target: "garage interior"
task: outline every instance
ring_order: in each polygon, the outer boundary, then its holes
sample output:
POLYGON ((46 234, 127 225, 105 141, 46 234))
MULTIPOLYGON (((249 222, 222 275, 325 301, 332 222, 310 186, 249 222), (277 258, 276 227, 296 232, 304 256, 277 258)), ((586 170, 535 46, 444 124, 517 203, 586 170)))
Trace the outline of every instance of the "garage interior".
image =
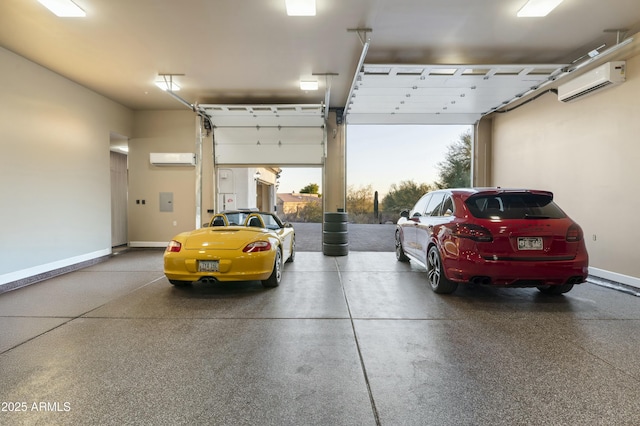
POLYGON ((631 195, 637 179, 640 76, 640 9, 634 0, 565 0, 544 17, 518 17, 527 0, 452 1, 316 0, 314 16, 287 16, 285 0, 217 0, 109 2, 76 0, 85 17, 59 18, 35 0, 4 0, 0 6, 0 145, 0 166, 4 246, 0 268, 0 315, 1 423, 34 424, 639 424, 639 317, 634 289, 640 288, 640 268, 633 255, 638 232, 627 213, 640 209, 640 201, 631 195), (427 289, 424 270, 396 262, 391 252, 352 252, 341 258, 303 251, 285 270, 281 287, 266 291, 253 283, 173 289, 162 276, 161 247, 176 233, 194 228, 216 208, 215 169, 221 165, 323 165, 324 211, 344 210, 347 125, 466 124, 474 125, 472 181, 475 186, 531 187, 553 190, 557 202, 585 229, 592 279, 565 296, 552 299, 524 289, 501 290, 470 286, 452 297, 439 297, 427 289), (296 142, 270 143, 268 154, 233 157, 249 149, 230 146, 228 163, 215 161, 216 135, 205 128, 216 121, 216 106, 242 108, 241 127, 256 128, 260 115, 249 112, 275 105, 320 105, 324 139, 303 154, 318 153, 313 160, 292 156, 296 142), (111 155, 126 144, 126 216, 119 236, 139 248, 116 254, 113 249, 111 155), (588 75, 584 88, 594 88, 596 71, 621 61, 625 77, 578 99, 563 98, 562 90, 588 75), (153 167, 150 153, 197 153, 195 167, 153 167), (159 194, 174 193, 172 213, 159 211, 156 200, 159 194), (300 89, 300 82, 317 82, 318 90, 300 89), (168 92, 156 87, 155 82, 176 83, 168 92))

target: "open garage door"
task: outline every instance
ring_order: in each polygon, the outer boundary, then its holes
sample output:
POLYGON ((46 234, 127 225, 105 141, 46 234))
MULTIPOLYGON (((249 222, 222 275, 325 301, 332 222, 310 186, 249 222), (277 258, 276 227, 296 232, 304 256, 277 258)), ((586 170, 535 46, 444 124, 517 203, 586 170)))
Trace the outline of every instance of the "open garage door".
POLYGON ((567 64, 503 65, 393 65, 363 64, 355 76, 346 111, 347 124, 473 124, 486 114, 506 106, 539 89, 566 73, 567 64))
POLYGON ((326 154, 324 105, 302 105, 200 105, 212 119, 214 138, 214 160, 216 165, 241 165, 314 166, 323 165, 326 154))

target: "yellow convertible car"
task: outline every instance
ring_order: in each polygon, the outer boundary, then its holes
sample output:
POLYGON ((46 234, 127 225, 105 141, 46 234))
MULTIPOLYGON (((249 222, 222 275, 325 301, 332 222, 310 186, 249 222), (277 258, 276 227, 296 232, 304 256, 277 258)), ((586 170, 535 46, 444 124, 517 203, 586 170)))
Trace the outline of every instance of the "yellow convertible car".
POLYGON ((166 249, 164 256, 164 272, 171 284, 178 286, 188 285, 197 281, 245 281, 260 280, 265 287, 277 287, 281 281, 284 262, 292 262, 295 256, 295 233, 291 224, 283 224, 275 214, 263 212, 241 210, 224 212, 213 216, 209 224, 202 228, 175 236, 166 249))

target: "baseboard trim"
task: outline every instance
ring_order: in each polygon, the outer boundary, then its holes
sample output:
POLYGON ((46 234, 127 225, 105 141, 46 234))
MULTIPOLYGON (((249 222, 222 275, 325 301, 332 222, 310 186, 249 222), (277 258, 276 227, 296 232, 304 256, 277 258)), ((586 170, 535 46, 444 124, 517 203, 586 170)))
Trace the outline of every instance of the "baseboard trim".
POLYGON ((159 242, 139 241, 133 241, 129 243, 129 247, 134 248, 165 248, 168 246, 169 242, 159 242))
POLYGON ((0 275, 0 293, 2 293, 23 287, 48 279, 71 272, 91 266, 104 261, 111 257, 112 249, 106 249, 42 265, 2 275, 0 275))
POLYGON ((593 267, 589 267, 589 275, 599 279, 628 286, 633 287, 640 289, 640 278, 630 276, 609 271, 593 267))

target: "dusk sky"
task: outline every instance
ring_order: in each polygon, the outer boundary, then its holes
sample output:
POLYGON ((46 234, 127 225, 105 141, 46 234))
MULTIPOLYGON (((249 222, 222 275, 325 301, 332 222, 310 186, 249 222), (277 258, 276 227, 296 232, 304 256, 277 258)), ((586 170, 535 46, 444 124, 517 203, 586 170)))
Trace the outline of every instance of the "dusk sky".
MULTIPOLYGON (((397 184, 405 180, 413 180, 417 183, 432 183, 438 179, 438 171, 437 164, 444 159, 448 146, 460 139, 460 135, 472 127, 468 125, 410 125, 349 125, 347 129, 347 186, 364 187, 371 184, 374 191, 378 191, 381 197, 387 193, 391 184, 397 184)), ((279 193, 299 192, 302 188, 311 183, 316 183, 322 187, 322 176, 320 168, 311 169, 305 168, 284 168, 280 180, 279 193)))

